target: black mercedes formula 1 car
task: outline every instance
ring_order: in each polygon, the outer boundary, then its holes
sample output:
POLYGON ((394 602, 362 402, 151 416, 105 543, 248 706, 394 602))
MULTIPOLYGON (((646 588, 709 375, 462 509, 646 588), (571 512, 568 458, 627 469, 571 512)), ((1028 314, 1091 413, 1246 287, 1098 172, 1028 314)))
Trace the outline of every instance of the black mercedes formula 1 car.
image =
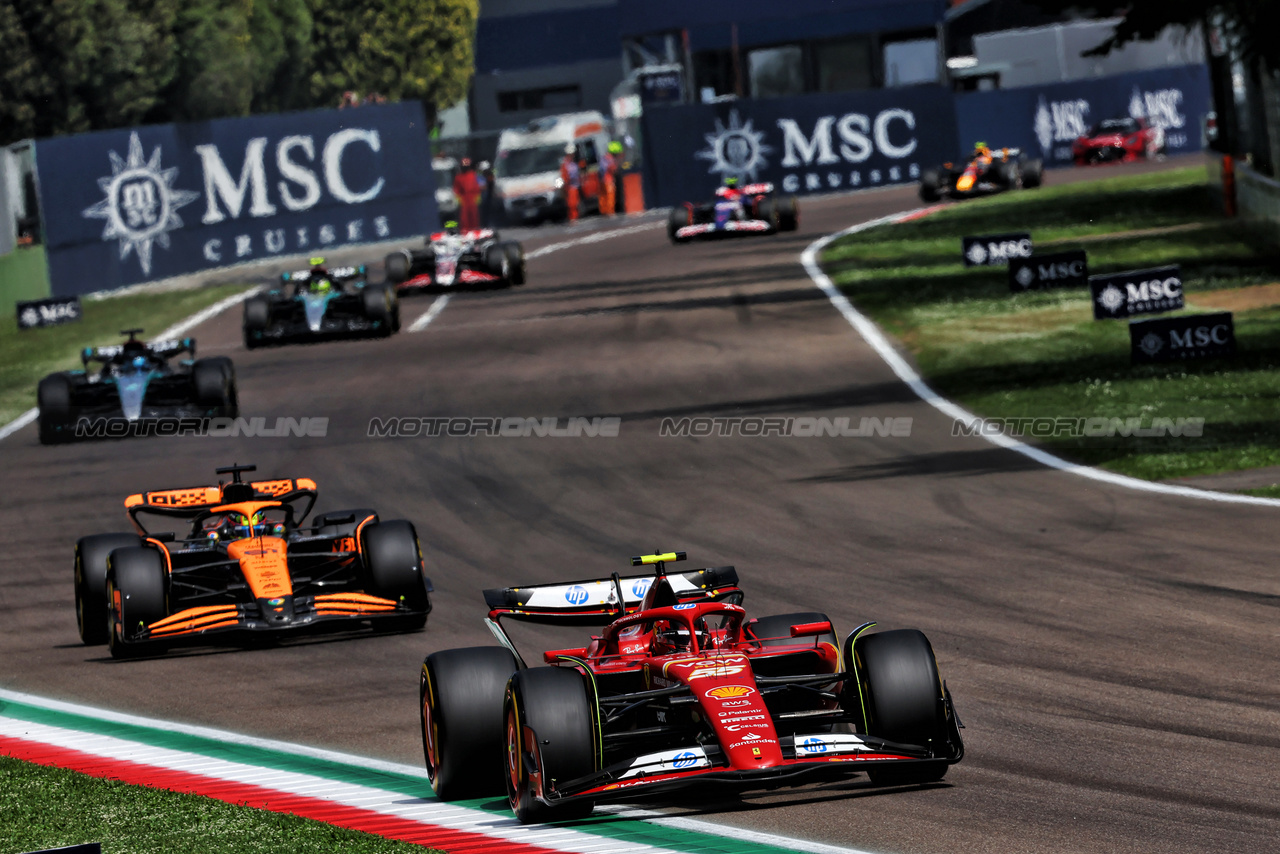
POLYGON ((964 163, 944 163, 940 168, 923 170, 918 193, 923 201, 935 202, 944 198, 961 199, 989 195, 1016 189, 1039 187, 1043 181, 1043 162, 1038 159, 1031 159, 1019 148, 990 149, 983 143, 978 143, 969 160, 964 163))
POLYGON ((413 524, 405 520, 383 521, 370 509, 334 511, 317 516, 309 526, 303 524, 317 497, 316 482, 305 478, 243 482, 241 476, 255 466, 218 467, 217 474, 232 474, 231 482, 129 495, 124 504, 137 533, 112 533, 82 537, 75 547, 75 604, 80 636, 85 645, 106 644, 115 658, 164 652, 171 644, 211 642, 217 635, 275 637, 326 628, 407 631, 422 629, 431 609, 430 584, 413 524), (140 517, 174 521, 186 531, 157 533, 145 527, 140 517))
POLYGON ((282 273, 278 287, 250 297, 244 301, 243 330, 245 346, 251 349, 262 345, 346 337, 387 337, 400 329, 399 305, 395 289, 387 285, 369 283, 364 266, 327 269, 322 258, 313 258, 311 269, 282 273))
POLYGON ((717 784, 741 789, 768 788, 867 773, 876 785, 934 783, 964 756, 961 726, 927 638, 917 630, 870 632, 876 623, 864 623, 839 642, 830 618, 819 612, 748 618, 734 567, 713 567, 668 575, 664 564, 686 557, 679 552, 633 557, 632 565, 655 566, 655 574, 486 590, 487 626, 502 645, 445 650, 427 656, 420 677, 421 728, 427 772, 438 798, 450 800, 506 794, 516 816, 525 823, 585 817, 599 801, 623 801, 672 790, 717 784), (501 624, 503 620, 604 627, 581 647, 546 650, 538 662, 525 662, 501 624))
POLYGON ((40 442, 50 444, 97 436, 122 437, 142 432, 131 428, 141 420, 204 417, 236 417, 239 409, 234 366, 229 358, 221 356, 195 360, 196 342, 190 338, 145 342, 136 339, 143 329, 122 330, 121 334, 129 337, 123 344, 85 348, 81 353, 83 369, 47 375, 37 386, 40 442), (188 358, 174 362, 180 355, 188 358))
POLYGON ((526 264, 522 245, 516 241, 501 241, 497 231, 490 229, 462 231, 447 229, 430 235, 426 239, 427 248, 422 250, 406 249, 387 255, 385 261, 388 281, 394 282, 400 293, 472 286, 500 286, 523 285, 526 280, 526 264))

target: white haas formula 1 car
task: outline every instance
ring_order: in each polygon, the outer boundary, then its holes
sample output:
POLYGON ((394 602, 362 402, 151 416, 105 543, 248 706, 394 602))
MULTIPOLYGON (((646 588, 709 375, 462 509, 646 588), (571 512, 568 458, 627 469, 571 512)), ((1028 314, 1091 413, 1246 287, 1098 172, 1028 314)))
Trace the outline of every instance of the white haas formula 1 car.
POLYGON ((525 283, 525 260, 521 243, 514 241, 501 242, 495 230, 487 229, 458 232, 448 229, 429 235, 426 240, 427 248, 423 250, 404 249, 388 255, 385 260, 388 281, 395 283, 400 293, 437 288, 454 288, 462 286, 499 286, 521 285, 525 283))
POLYGON ((798 202, 794 196, 775 197, 773 183, 754 183, 739 187, 733 184, 717 188, 716 197, 712 202, 701 204, 686 202, 674 206, 669 214, 668 235, 671 241, 678 244, 697 238, 776 233, 797 230, 799 223, 798 202))

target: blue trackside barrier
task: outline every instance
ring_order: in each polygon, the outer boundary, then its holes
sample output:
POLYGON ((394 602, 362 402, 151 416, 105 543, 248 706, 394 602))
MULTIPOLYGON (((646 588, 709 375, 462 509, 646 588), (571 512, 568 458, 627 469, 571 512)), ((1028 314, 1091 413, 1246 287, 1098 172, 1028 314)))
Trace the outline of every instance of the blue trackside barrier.
POLYGON ((407 102, 345 110, 325 110, 135 128, 40 140, 36 144, 39 190, 53 294, 79 294, 281 256, 325 252, 342 246, 423 234, 437 221, 429 146, 421 103, 407 102))

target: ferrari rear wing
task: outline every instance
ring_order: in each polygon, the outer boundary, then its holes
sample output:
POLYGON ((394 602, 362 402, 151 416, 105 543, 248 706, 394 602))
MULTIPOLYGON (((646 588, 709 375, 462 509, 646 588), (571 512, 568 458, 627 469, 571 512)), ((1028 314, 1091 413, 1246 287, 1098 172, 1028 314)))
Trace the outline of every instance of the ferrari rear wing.
MULTIPOLYGON (((544 585, 491 589, 483 591, 491 620, 506 616, 521 621, 567 625, 607 625, 623 614, 636 611, 657 577, 650 575, 583 580, 544 585), (618 590, 623 596, 622 608, 618 602, 618 590)), ((735 567, 721 566, 664 575, 677 599, 686 600, 727 597, 740 592, 735 567)))

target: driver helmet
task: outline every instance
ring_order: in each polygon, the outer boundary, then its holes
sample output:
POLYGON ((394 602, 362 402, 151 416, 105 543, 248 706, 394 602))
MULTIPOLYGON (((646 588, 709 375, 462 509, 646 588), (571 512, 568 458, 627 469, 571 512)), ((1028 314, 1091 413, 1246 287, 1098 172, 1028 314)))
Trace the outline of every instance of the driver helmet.
POLYGON ((459 234, 459 223, 455 220, 449 220, 444 223, 444 229, 446 233, 453 235, 459 234))
POLYGON ((570 142, 565 144, 564 152, 566 156, 571 157, 575 156, 575 148, 574 143, 570 142))
POLYGON ((735 175, 726 175, 724 179, 724 186, 731 189, 736 189, 738 185, 738 177, 735 175))
POLYGON ((623 151, 623 144, 615 139, 608 144, 608 151, 612 154, 621 154, 623 151))
POLYGON ((146 367, 148 359, 142 355, 138 355, 132 358, 131 364, 134 368, 141 369, 146 367))
POLYGON ((275 526, 267 523, 265 512, 260 510, 250 516, 242 513, 231 513, 230 519, 235 537, 241 539, 270 534, 275 526))
POLYGON ((979 141, 975 143, 974 151, 975 155, 979 155, 988 154, 990 151, 989 147, 985 141, 979 141))

